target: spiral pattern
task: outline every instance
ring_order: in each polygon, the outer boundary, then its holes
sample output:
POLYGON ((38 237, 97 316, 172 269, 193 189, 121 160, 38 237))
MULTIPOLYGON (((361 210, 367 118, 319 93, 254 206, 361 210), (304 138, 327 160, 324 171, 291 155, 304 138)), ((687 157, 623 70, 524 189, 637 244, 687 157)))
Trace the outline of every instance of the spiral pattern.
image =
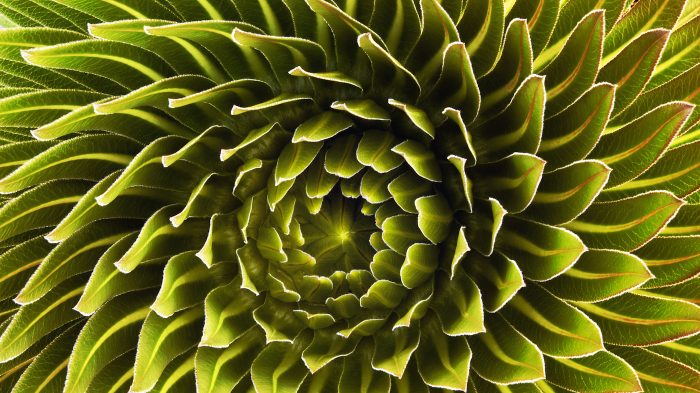
POLYGON ((560 1, 362 0, 137 0, 126 1, 32 0, 25 10, 6 0, 0 6, 8 27, 0 35, 0 193, 0 333, 0 390, 16 392, 60 391, 69 392, 376 392, 491 391, 577 392, 697 390, 700 311, 698 303, 700 192, 697 38, 700 8, 684 1, 560 1))

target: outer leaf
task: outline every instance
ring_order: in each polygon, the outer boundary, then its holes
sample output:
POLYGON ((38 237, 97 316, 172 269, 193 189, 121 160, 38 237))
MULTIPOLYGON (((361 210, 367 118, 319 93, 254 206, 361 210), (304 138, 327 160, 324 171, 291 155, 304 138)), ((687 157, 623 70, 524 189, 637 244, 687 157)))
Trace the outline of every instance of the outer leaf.
POLYGON ((485 332, 483 306, 479 290, 475 283, 462 271, 458 270, 453 278, 449 279, 446 274, 440 274, 436 285, 437 291, 431 303, 431 307, 436 313, 442 325, 443 333, 452 336, 470 335, 485 332))
POLYGON ((533 199, 542 178, 545 163, 542 159, 530 154, 514 153, 496 162, 479 166, 474 172, 468 172, 468 176, 474 181, 473 185, 476 195, 486 198, 491 197, 497 199, 508 212, 518 213, 526 209, 533 199))
POLYGON ((460 390, 466 390, 472 355, 471 350, 465 337, 452 337, 444 334, 437 319, 432 315, 421 319, 421 342, 417 349, 415 357, 420 375, 424 382, 433 387, 460 390))
POLYGON ((32 303, 45 295, 63 281, 78 274, 92 270, 95 262, 107 248, 133 230, 133 223, 103 221, 84 228, 52 250, 41 263, 30 279, 29 279, 15 299, 20 304, 32 303))
POLYGON ((467 51, 473 59, 473 65, 476 76, 480 77, 490 70, 499 52, 501 42, 504 30, 504 25, 505 13, 503 1, 499 0, 491 0, 482 2, 467 2, 467 6, 458 25, 459 34, 463 41, 468 44, 467 51))
POLYGON ((120 356, 136 347, 139 332, 143 321, 149 312, 149 304, 152 300, 153 292, 133 292, 116 298, 108 303, 92 317, 81 331, 75 343, 68 365, 68 375, 65 387, 65 392, 84 392, 109 364, 120 356))
POLYGON ((638 176, 652 166, 666 149, 682 127, 694 109, 692 105, 685 103, 670 103, 659 107, 610 134, 604 135, 595 149, 591 152, 590 157, 600 159, 613 169, 608 186, 610 188, 621 184, 638 176))
POLYGON ((589 89, 595 80, 598 73, 598 66, 602 50, 602 45, 605 27, 604 22, 604 11, 597 10, 590 13, 581 20, 573 31, 559 54, 541 73, 547 76, 546 80, 547 96, 547 114, 550 116, 557 113, 569 105, 582 93, 589 89))
POLYGON ((559 357, 574 357, 592 354, 604 348, 601 333, 597 325, 584 314, 535 284, 524 287, 498 313, 533 342, 547 355, 559 357))
POLYGON ((42 391, 61 391, 65 382, 66 374, 66 368, 73 346, 82 326, 79 324, 69 328, 42 350, 40 354, 36 356, 16 383, 12 390, 13 393, 36 393, 42 391))
POLYGON ((607 351, 601 351, 589 356, 571 359, 546 357, 547 380, 553 384, 560 386, 572 391, 601 392, 615 391, 620 392, 637 392, 642 390, 635 370, 623 360, 607 351))
POLYGON ((23 306, 15 315, 0 337, 0 361, 6 362, 20 355, 43 337, 52 331, 80 317, 72 308, 84 287, 85 276, 78 276, 62 283, 43 298, 31 304, 23 306))
POLYGON ((546 160, 548 168, 559 168, 584 158, 596 145, 606 126, 613 105, 615 86, 608 84, 597 84, 592 87, 572 104, 554 116, 546 119, 543 128, 542 140, 537 152, 538 156, 546 160))
POLYGON ((600 196, 606 200, 613 199, 648 191, 661 189, 670 191, 679 198, 688 196, 698 190, 700 183, 700 140, 667 151, 663 157, 657 161, 655 165, 637 178, 628 182, 604 191, 600 196))
POLYGON ((649 345, 676 340, 696 333, 700 327, 700 307, 686 302, 658 298, 629 293, 596 304, 576 303, 578 307, 587 313, 601 328, 604 333, 604 342, 621 345, 649 345))
POLYGON ((620 347, 616 347, 611 350, 627 361, 635 370, 645 391, 657 391, 661 392, 684 391, 692 392, 697 390, 696 386, 700 386, 700 372, 692 368, 662 356, 656 354, 644 348, 620 347))
POLYGON ((472 252, 468 252, 464 258, 462 265, 468 274, 475 282, 479 288, 483 298, 484 308, 490 312, 496 312, 508 302, 525 284, 520 270, 514 261, 497 252, 488 257, 485 257, 478 253, 472 252))
POLYGON ((48 149, 25 163, 17 169, 0 180, 0 193, 11 193, 55 179, 68 179, 75 178, 82 179, 97 180, 126 165, 131 161, 133 153, 138 150, 139 146, 131 141, 119 136, 103 135, 93 135, 72 139, 61 143, 48 149))
POLYGON ((678 23, 677 26, 681 26, 672 31, 663 52, 660 61, 653 71, 653 75, 646 89, 651 89, 655 88, 679 75, 694 65, 693 59, 697 59, 700 54, 700 40, 697 39, 700 32, 700 18, 697 17, 697 7, 693 10, 691 2, 687 2, 684 12, 690 17, 694 18, 685 24, 678 23), (695 17, 692 16, 695 11, 695 17))
POLYGON ((700 236, 689 236, 685 237, 661 237, 654 239, 634 253, 641 258, 655 277, 644 285, 649 288, 666 286, 676 284, 694 278, 700 274, 700 236))
POLYGON ((149 313, 144 322, 138 343, 136 361, 134 367, 134 378, 130 390, 136 392, 149 391, 154 387, 161 377, 164 370, 174 358, 196 345, 201 334, 201 328, 203 320, 203 307, 195 307, 180 312, 168 319, 161 318, 153 312, 149 313))
POLYGON ((601 162, 592 160, 579 161, 548 173, 543 176, 531 205, 522 214, 523 216, 541 222, 553 225, 563 224, 574 219, 586 210, 595 199, 608 181, 611 169, 601 162))
POLYGON ((3 300, 16 295, 36 268, 53 248, 43 237, 36 237, 19 244, 4 252, 0 256, 0 299, 3 300))
POLYGON ((7 127, 38 127, 50 122, 75 109, 105 97, 103 94, 79 90, 50 90, 36 91, 13 95, 0 100, 0 112, 1 116, 0 126, 7 127))
POLYGON ((388 374, 374 370, 371 365, 372 352, 369 341, 364 341, 353 353, 345 358, 343 369, 338 386, 338 393, 384 393, 388 391, 391 385, 391 379, 388 374))
POLYGON ((205 322, 200 345, 225 348, 255 325, 252 312, 260 304, 260 300, 247 291, 243 290, 236 279, 229 284, 217 288, 207 293, 205 301, 205 322))
POLYGON ((250 329, 226 348, 198 347, 195 361, 195 366, 198 391, 213 393, 228 393, 249 373, 253 360, 264 347, 264 334, 258 329, 250 329))
POLYGON ((574 234, 564 229, 515 218, 506 217, 496 244, 496 249, 515 261, 521 269, 524 276, 530 279, 540 281, 548 280, 561 273, 575 262, 586 249, 584 243, 574 234))
POLYGON ((584 213, 575 220, 565 225, 565 227, 574 231, 584 240, 587 245, 597 248, 609 248, 625 251, 629 251, 637 249, 655 236, 677 212, 683 202, 667 191, 656 191, 621 200, 612 202, 595 203, 584 213))
POLYGON ((603 300, 620 295, 638 287, 653 277, 651 273, 643 261, 633 254, 611 250, 589 250, 581 255, 576 264, 559 276, 544 283, 544 287, 558 297, 568 300, 591 302, 603 300))
POLYGON ((410 360, 412 355, 417 348, 421 338, 421 331, 417 325, 410 327, 400 327, 391 329, 385 328, 377 332, 374 336, 375 348, 372 360, 372 367, 376 370, 385 372, 398 378, 402 378, 410 360))
POLYGON ((545 366, 543 356, 537 347, 518 332, 498 315, 492 314, 486 320, 486 332, 469 338, 469 344, 472 350, 474 358, 481 360, 473 362, 472 366, 478 375, 487 380, 499 384, 507 384, 527 382, 543 379, 545 375, 545 366))
POLYGON ((292 342, 276 342, 267 344, 264 348, 252 363, 251 372, 252 379, 256 392, 265 393, 295 393, 304 380, 309 372, 305 366, 301 358, 301 354, 303 350, 308 344, 309 338, 304 336, 300 336, 292 342))
POLYGON ((483 160, 487 162, 497 160, 505 157, 514 151, 525 153, 536 153, 541 140, 545 100, 544 77, 534 75, 527 78, 519 87, 507 108, 494 117, 476 127, 472 131, 474 146, 479 161, 483 160))
POLYGON ((93 270, 80 299, 74 309, 84 315, 91 315, 111 299, 122 294, 155 287, 159 285, 162 272, 162 261, 157 260, 139 267, 131 274, 124 274, 117 269, 114 263, 129 247, 136 237, 136 233, 131 233, 116 242, 102 254, 93 270))
POLYGON ((612 83, 617 85, 615 101, 614 114, 621 113, 642 91, 651 77, 652 73, 658 62, 671 31, 664 29, 656 29, 645 32, 628 45, 599 71, 598 80, 612 83))

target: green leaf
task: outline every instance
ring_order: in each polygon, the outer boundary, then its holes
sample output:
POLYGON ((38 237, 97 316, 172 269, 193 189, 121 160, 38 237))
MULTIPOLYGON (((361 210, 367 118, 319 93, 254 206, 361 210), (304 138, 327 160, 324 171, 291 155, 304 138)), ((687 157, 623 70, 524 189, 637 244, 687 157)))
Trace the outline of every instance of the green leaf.
POLYGON ((590 13, 581 20, 571 34, 558 56, 540 72, 547 76, 546 82, 547 92, 547 114, 551 116, 565 108, 575 100, 579 95, 588 90, 596 79, 602 48, 604 33, 604 12, 599 10, 590 13))
MULTIPOLYGON (((508 99, 512 97, 518 87, 532 72, 532 49, 526 20, 520 19, 514 19, 509 22, 500 56, 493 69, 480 67, 492 67, 481 62, 475 53, 471 51, 474 41, 467 45, 467 50, 474 62, 474 67, 477 75, 484 75, 478 82, 480 89, 483 93, 480 112, 490 114, 499 112, 507 105, 508 99)), ((489 12, 495 12, 491 16, 498 19, 503 18, 503 2, 499 1, 484 2, 489 12), (501 13, 500 18, 497 13, 501 13)), ((494 44, 480 35, 487 32, 482 29, 477 38, 485 41, 483 46, 488 47, 489 52, 494 44)), ((504 22, 500 22, 500 31, 497 35, 502 35, 504 22)), ((491 31, 498 28, 484 24, 481 28, 488 27, 491 31)), ((471 20, 475 27, 484 22, 471 20)), ((460 27, 471 17, 467 16, 461 22, 460 27)), ((494 58, 499 51, 497 43, 494 58)), ((488 24, 496 22, 489 20, 488 24)))
POLYGON ((522 216, 544 223, 552 225, 559 225, 573 220, 585 211, 596 198, 607 182, 610 175, 611 169, 603 163, 593 160, 586 160, 577 162, 544 174, 538 188, 531 205, 523 212, 522 216))
POLYGON ((250 329, 226 347, 216 348, 201 346, 197 349, 195 361, 196 378, 198 391, 213 393, 229 393, 248 373, 255 358, 264 347, 264 334, 258 329, 250 329))
POLYGON ((440 73, 441 63, 441 56, 449 44, 453 42, 460 41, 460 37, 456 27, 450 16, 442 6, 443 0, 420 0, 421 20, 421 30, 420 35, 407 60, 408 68, 414 71, 419 81, 423 84, 428 85, 437 78, 440 73))
POLYGON ((405 117, 409 120, 410 127, 416 128, 426 136, 431 140, 435 138, 436 134, 435 128, 428 114, 422 109, 413 105, 409 104, 390 98, 388 101, 389 104, 404 113, 405 117))
POLYGON ((480 376, 488 381, 498 384, 509 384, 535 381, 545 378, 545 366, 542 352, 530 341, 517 331, 500 316, 493 314, 486 321, 486 332, 468 338, 469 344, 473 353, 473 359, 480 359, 474 362, 471 366, 480 376))
POLYGON ((504 158, 513 152, 530 153, 535 153, 538 149, 542 134, 543 118, 545 106, 545 98, 544 77, 536 75, 531 75, 519 86, 507 108, 494 117, 472 129, 472 136, 478 161, 484 161, 489 162, 504 158))
POLYGON ((617 199, 622 197, 660 189, 669 191, 680 198, 693 194, 699 187, 700 181, 700 140, 669 150, 647 171, 635 179, 611 188, 604 190, 601 196, 604 200, 617 199))
POLYGON ((101 20, 112 20, 142 18, 173 18, 176 16, 164 6, 155 0, 147 0, 143 1, 135 0, 119 0, 119 3, 101 3, 87 2, 83 0, 59 0, 59 3, 75 9, 101 20))
POLYGON ((232 33, 232 38, 235 43, 242 47, 249 47, 258 50, 270 64, 278 79, 283 85, 289 82, 292 87, 294 82, 289 80, 288 72, 292 69, 297 66, 316 71, 324 70, 326 57, 323 48, 315 42, 301 38, 285 36, 283 36, 278 32, 273 32, 272 35, 258 34, 236 27, 232 33))
POLYGON ((25 163, 39 154, 55 145, 55 143, 51 142, 27 140, 25 141, 10 143, 0 147, 0 159, 3 163, 0 167, 0 176, 4 177, 25 163))
POLYGON ((70 181, 50 182, 37 186, 6 203, 0 207, 0 241, 4 241, 13 237, 32 230, 49 226, 56 225, 70 210, 90 188, 91 184, 86 181, 70 181))
POLYGON ((119 175, 120 170, 105 177, 96 184, 87 192, 83 196, 73 208, 50 233, 46 235, 46 239, 54 243, 63 241, 67 239, 84 226, 99 220, 117 218, 146 218, 165 203, 171 195, 164 195, 163 191, 140 187, 135 187, 128 189, 113 202, 106 206, 100 206, 95 199, 99 195, 105 191, 119 175))
POLYGON ((151 308, 162 317, 170 317, 176 312, 200 303, 216 285, 217 281, 223 281, 228 277, 232 276, 232 263, 226 263, 218 264, 208 269, 195 254, 192 250, 171 257, 165 267, 163 274, 163 280, 158 294, 151 308))
POLYGON ((130 247, 115 263, 118 269, 124 273, 129 273, 142 263, 155 259, 176 254, 185 251, 194 250, 200 247, 206 237, 208 226, 208 219, 195 219, 189 220, 177 228, 172 226, 170 218, 178 209, 178 205, 169 205, 159 210, 145 222, 136 239, 130 247))
POLYGON ((279 185, 281 182, 294 179, 307 169, 322 148, 323 144, 319 142, 298 142, 286 146, 284 150, 281 152, 275 168, 275 185, 279 185))
POLYGON ((686 237, 659 237, 652 240, 634 253, 641 258, 649 269, 654 278, 645 283, 645 288, 652 288, 673 285, 696 277, 700 272, 700 236, 688 236, 686 237))
POLYGON ((161 377, 163 372, 171 361, 197 344, 202 331, 203 313, 203 307, 198 306, 180 312, 167 319, 159 317, 156 313, 150 311, 144 322, 138 341, 136 360, 134 367, 134 377, 130 391, 148 391, 156 385, 161 377))
POLYGON ((149 305, 152 300, 152 293, 146 292, 132 292, 116 298, 109 302, 92 316, 81 331, 75 343, 68 367, 68 375, 65 387, 65 392, 84 392, 101 376, 100 372, 108 368, 110 363, 126 352, 136 347, 141 326, 149 311, 149 305))
POLYGON ((489 198, 488 200, 476 199, 473 203, 474 208, 474 213, 467 216, 466 221, 467 227, 465 233, 466 238, 469 243, 477 251, 483 255, 488 256, 493 253, 500 229, 507 212, 497 199, 489 198))
POLYGON ((538 281, 545 281, 552 278, 561 273, 576 262, 581 254, 586 251, 586 247, 579 237, 565 229, 507 216, 504 220, 496 245, 496 249, 515 261, 521 269, 524 277, 538 281))
POLYGON ((461 19, 457 27, 462 41, 467 43, 467 50, 472 60, 475 75, 478 77, 482 76, 490 70, 499 53, 504 30, 505 13, 503 0, 489 0, 481 2, 468 2, 461 19))
POLYGON ((63 332, 39 353, 28 366, 11 391, 17 393, 35 393, 43 390, 48 391, 62 391, 66 377, 66 370, 69 359, 72 353, 73 346, 80 331, 80 325, 74 325, 63 332))
MULTIPOLYGON (((648 349, 669 358, 687 365, 697 370, 700 360, 697 355, 700 341, 700 335, 696 335, 688 338, 682 339, 676 341, 664 343, 649 347, 648 349)), ((697 282, 696 284, 695 288, 697 288, 697 282)))
POLYGON ((568 300, 587 302, 593 302, 615 297, 634 289, 651 279, 653 276, 643 261, 633 254, 620 251, 608 250, 589 250, 581 255, 577 263, 562 274, 542 284, 544 287, 558 297, 568 300))
POLYGON ((488 312, 495 312, 502 308, 519 290, 525 286, 522 274, 515 261, 510 259, 498 252, 486 257, 478 253, 470 252, 465 255, 462 265, 469 276, 477 285, 482 295, 484 307, 488 312))
POLYGON ((449 235, 450 225, 453 219, 453 213, 446 198, 440 195, 431 195, 417 198, 415 202, 415 206, 418 213, 418 226, 423 235, 434 244, 438 244, 445 240, 449 235))
POLYGON ((360 297, 360 305, 364 308, 372 310, 377 310, 394 309, 399 305, 405 296, 407 291, 405 287, 387 280, 377 280, 369 287, 364 295, 360 297))
POLYGON ((678 213, 660 233, 662 235, 700 235, 700 204, 686 204, 680 208, 678 213))
POLYGON ((32 273, 41 263, 49 252, 52 250, 53 246, 42 237, 39 236, 18 244, 0 255, 0 299, 3 300, 16 295, 22 288, 32 273))
POLYGON ((607 343, 623 345, 643 346, 676 340, 696 333, 700 327, 700 307, 687 302, 626 293, 615 298, 594 304, 577 302, 576 306, 588 314, 600 327, 603 332, 604 341, 607 343))
POLYGON ((672 31, 670 36, 662 53, 661 58, 653 71, 653 75, 646 88, 652 89, 661 85, 667 82, 686 71, 694 65, 694 61, 700 54, 700 39, 697 38, 700 34, 700 18, 697 18, 697 8, 694 10, 689 1, 683 11, 693 18, 686 24, 677 23, 677 26, 681 26, 672 31))
POLYGON ((326 172, 344 179, 351 178, 363 169, 363 165, 359 163, 356 156, 357 136, 353 134, 347 134, 333 140, 330 147, 326 152, 324 165, 326 172))
POLYGON ((46 90, 36 91, 13 95, 0 100, 0 127, 38 127, 55 120, 71 111, 104 98, 106 96, 100 93, 78 90, 46 90))
POLYGON ((524 1, 520 0, 510 4, 506 7, 508 18, 522 18, 528 21, 528 27, 530 31, 534 55, 537 56, 546 45, 555 26, 558 16, 560 4, 552 0, 524 1))
POLYGON ((400 270, 401 283, 407 288, 414 289, 433 276, 434 273, 438 266, 439 251, 439 247, 429 244, 415 243, 408 248, 405 259, 400 270))
POLYGON ((359 341, 357 337, 346 338, 336 333, 334 328, 320 329, 314 330, 312 342, 304 350, 301 356, 304 363, 311 373, 316 373, 324 368, 336 359, 349 355, 354 351, 359 341))
POLYGON ((655 236, 677 212, 684 202, 667 191, 655 191, 612 202, 600 202, 592 204, 589 209, 575 220, 563 226, 573 231, 589 246, 597 248, 610 249, 629 251, 639 248, 655 236))
POLYGON ((326 140, 335 136, 341 132, 353 126, 351 119, 339 112, 326 111, 304 122, 295 130, 292 143, 305 142, 320 142, 326 140))
POLYGON ((492 163, 481 165, 475 171, 466 173, 473 180, 475 195, 486 198, 492 197, 499 201, 506 210, 511 213, 518 213, 526 209, 533 199, 540 183, 545 165, 545 161, 531 154, 519 153, 513 153, 507 157, 492 163))
POLYGON ((388 184, 388 190, 392 198, 405 212, 417 214, 418 212, 416 205, 417 200, 422 197, 426 197, 433 192, 431 184, 421 177, 411 171, 407 171, 397 176, 388 184))
POLYGON ((265 330, 266 338, 266 342, 293 342, 298 333, 303 330, 304 324, 296 316, 293 312, 291 306, 270 296, 265 296, 265 302, 254 310, 253 317, 256 323, 265 330))
POLYGON ((624 347, 614 347, 610 350, 621 357, 633 367, 641 382, 642 388, 646 391, 670 392, 675 391, 686 391, 691 392, 697 390, 696 386, 700 385, 700 372, 694 369, 652 352, 644 348, 624 347))
POLYGON ((546 357, 545 361, 548 382, 571 391, 602 392, 637 392, 642 390, 635 370, 623 360, 607 351, 603 350, 589 356, 577 358, 560 358, 546 357))
POLYGON ((371 33, 362 33, 357 38, 357 44, 367 56, 371 64, 372 76, 372 90, 377 92, 384 96, 413 101, 420 95, 421 91, 420 83, 414 74, 405 67, 379 44, 371 33))
POLYGON ((80 317, 80 314, 71 309, 83 291, 85 276, 77 276, 63 282, 45 296, 34 303, 22 306, 15 314, 13 318, 0 337, 0 361, 6 362, 19 356, 42 338, 54 330, 80 317))
POLYGON ((275 342, 267 344, 264 348, 252 363, 251 372, 252 379, 256 392, 265 393, 291 393, 296 392, 299 387, 307 376, 309 372, 301 358, 302 351, 309 345, 309 339, 306 335, 301 335, 292 342, 275 342))
POLYGON ((34 302, 45 295, 63 281, 78 274, 92 270, 96 261, 107 248, 133 230, 134 224, 129 222, 101 221, 85 227, 53 249, 44 259, 14 300, 21 305, 34 302))
POLYGON ((102 40, 83 40, 56 46, 36 48, 23 51, 22 56, 28 63, 42 67, 71 70, 87 73, 104 77, 129 89, 136 89, 149 83, 163 79, 171 75, 173 71, 162 59, 153 53, 141 48, 118 42, 102 40))
POLYGON ((669 37, 670 31, 666 29, 656 29, 647 31, 636 38, 630 43, 600 70, 597 80, 613 83, 617 85, 613 115, 620 113, 641 93, 649 80, 669 37))
POLYGON ((434 153, 421 143, 414 140, 407 140, 392 148, 391 151, 395 152, 403 157, 416 174, 432 182, 440 182, 442 179, 442 173, 434 153))
POLYGON ((409 327, 395 327, 390 330, 388 326, 380 330, 373 336, 375 347, 372 359, 372 367, 376 370, 385 372, 397 378, 402 378, 410 360, 412 355, 417 348, 419 344, 421 336, 421 331, 417 325, 409 327))
POLYGON ((391 384, 391 379, 390 375, 383 372, 378 372, 372 368, 372 352, 370 346, 370 341, 364 340, 353 353, 345 357, 343 368, 338 385, 338 393, 385 393, 389 391, 391 384))
POLYGON ((598 142, 605 128, 613 106, 615 86, 605 83, 593 86, 572 104, 554 116, 544 121, 542 140, 536 155, 546 160, 548 168, 559 168, 585 158, 598 142))
POLYGON ((433 118, 437 117, 446 108, 456 108, 461 111, 465 123, 471 123, 478 113, 481 99, 479 89, 465 44, 461 42, 452 42, 445 48, 442 61, 442 70, 439 78, 424 99, 427 105, 433 107, 433 118))
MULTIPOLYGON (((96 197, 98 204, 104 206, 112 202, 128 188, 135 186, 147 186, 155 188, 162 188, 172 190, 191 190, 195 182, 195 175, 203 170, 199 168, 194 169, 192 164, 185 164, 181 166, 173 166, 167 169, 163 166, 162 156, 174 152, 185 144, 184 138, 171 136, 157 139, 144 148, 134 157, 129 156, 127 161, 128 165, 116 180, 103 193, 96 197), (178 171, 186 168, 192 173, 183 173, 179 176, 172 176, 178 171), (162 177, 167 176, 167 181, 162 177)), ((103 135, 96 138, 103 139, 103 135)))
POLYGON ((119 136, 99 135, 91 135, 68 140, 47 149, 33 158, 27 161, 18 168, 0 180, 0 193, 11 193, 52 180, 76 178, 90 180, 97 180, 130 163, 133 154, 138 150, 139 146, 131 141, 119 136))
POLYGON ((157 260, 140 266, 128 274, 121 273, 114 264, 128 249, 136 238, 138 233, 134 232, 118 240, 99 257, 80 299, 74 309, 84 315, 91 315, 103 306, 109 300, 119 295, 140 290, 157 287, 160 283, 163 269, 162 260, 157 260))
POLYGON ((421 320, 421 340, 415 355, 419 373, 424 382, 432 387, 459 390, 466 390, 469 375, 472 353, 466 338, 458 336, 454 337, 444 334, 437 319, 432 315, 421 320))
POLYGON ((379 121, 386 122, 392 120, 386 110, 374 101, 369 99, 357 99, 355 100, 346 100, 336 101, 331 104, 331 108, 337 110, 341 110, 361 119, 373 121, 379 121))
POLYGON ((170 218, 172 225, 179 228, 187 219, 194 218, 208 217, 220 211, 228 211, 241 204, 234 197, 230 190, 227 189, 233 179, 229 176, 225 176, 214 174, 204 176, 201 180, 193 189, 186 204, 180 212, 170 218))
POLYGON ((605 38, 602 65, 608 64, 615 56, 626 48, 636 38, 648 30, 657 28, 672 29, 676 23, 685 4, 684 0, 651 0, 638 7, 633 7, 620 18, 609 30, 605 38))
POLYGON ((363 165, 368 166, 380 173, 386 173, 398 167, 402 162, 401 157, 391 150, 396 145, 398 140, 390 133, 377 130, 370 130, 364 132, 357 147, 356 155, 358 162, 363 165))
POLYGON ((393 250, 402 255, 406 255, 408 248, 413 244, 423 242, 426 240, 422 235, 417 223, 417 219, 415 216, 402 214, 386 218, 381 225, 382 233, 382 240, 393 250))
POLYGON ((239 338, 255 325, 252 312, 256 308, 262 303, 260 299, 242 288, 237 279, 230 283, 216 288, 206 294, 205 305, 205 322, 200 345, 213 347, 224 348, 239 338))
POLYGON ((695 107, 685 103, 670 103, 659 107, 645 115, 610 134, 604 135, 595 149, 591 152, 590 157, 599 159, 613 169, 607 187, 611 188, 624 183, 638 176, 652 166, 663 153, 672 140, 683 126, 695 107))
POLYGON ((436 292, 431 303, 431 307, 436 313, 442 325, 442 329, 445 334, 452 336, 472 335, 485 332, 483 306, 479 289, 474 282, 463 271, 458 270, 452 280, 444 273, 438 273, 436 285, 436 292))
POLYGON ((524 335, 530 339, 544 353, 550 356, 561 357, 577 357, 592 354, 600 350, 604 349, 602 336, 599 328, 593 321, 580 311, 535 284, 531 284, 520 290, 498 313, 503 317, 524 335))

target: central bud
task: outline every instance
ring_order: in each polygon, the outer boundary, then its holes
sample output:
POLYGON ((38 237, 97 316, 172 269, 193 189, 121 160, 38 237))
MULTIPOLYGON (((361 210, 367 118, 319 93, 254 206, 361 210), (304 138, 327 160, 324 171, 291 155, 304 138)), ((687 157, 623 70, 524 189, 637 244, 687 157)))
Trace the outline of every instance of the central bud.
POLYGON ((361 202, 342 196, 339 191, 334 190, 323 201, 319 212, 314 215, 304 211, 298 218, 304 242, 300 249, 316 259, 314 273, 318 275, 329 275, 338 270, 348 272, 355 269, 368 269, 372 258, 373 251, 370 245, 369 239, 372 233, 378 230, 371 218, 361 213, 361 202))

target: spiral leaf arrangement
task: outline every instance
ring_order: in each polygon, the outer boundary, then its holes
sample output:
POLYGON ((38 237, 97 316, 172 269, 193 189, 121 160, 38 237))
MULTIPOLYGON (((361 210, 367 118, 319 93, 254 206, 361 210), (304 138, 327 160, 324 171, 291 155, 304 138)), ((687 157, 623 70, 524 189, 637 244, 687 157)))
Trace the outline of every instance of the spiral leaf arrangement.
POLYGON ((700 2, 689 0, 537 0, 0 0, 0 165, 0 392, 439 392, 700 392, 700 191, 700 112, 693 107, 700 99, 700 2))

